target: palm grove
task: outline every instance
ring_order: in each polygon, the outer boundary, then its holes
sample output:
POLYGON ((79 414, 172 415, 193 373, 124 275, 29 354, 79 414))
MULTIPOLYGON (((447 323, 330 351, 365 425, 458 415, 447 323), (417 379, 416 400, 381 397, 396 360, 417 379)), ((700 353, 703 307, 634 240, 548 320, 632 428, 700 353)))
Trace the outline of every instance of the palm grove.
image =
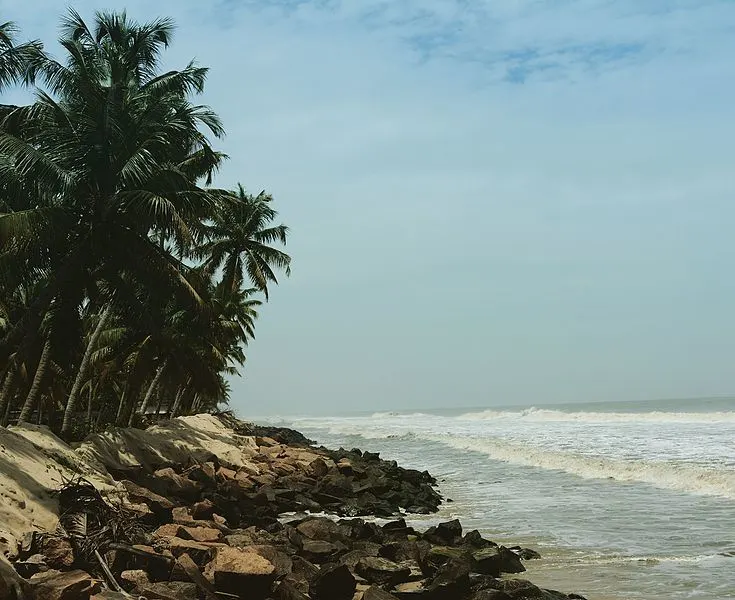
POLYGON ((108 424, 133 424, 144 415, 164 410, 175 415, 214 409, 228 399, 227 377, 245 362, 244 348, 253 334, 258 307, 281 272, 289 273, 290 257, 281 250, 288 228, 277 224, 271 196, 214 188, 211 179, 226 158, 210 143, 225 134, 217 114, 194 101, 204 88, 207 70, 192 63, 180 70, 161 72, 160 60, 172 37, 172 21, 164 19, 138 24, 122 13, 99 13, 90 26, 72 10, 61 23, 62 60, 49 56, 40 42, 20 43, 13 23, 0 24, 0 93, 21 85, 34 92, 32 103, 0 106, 0 421, 45 422, 65 437, 77 437, 108 424))

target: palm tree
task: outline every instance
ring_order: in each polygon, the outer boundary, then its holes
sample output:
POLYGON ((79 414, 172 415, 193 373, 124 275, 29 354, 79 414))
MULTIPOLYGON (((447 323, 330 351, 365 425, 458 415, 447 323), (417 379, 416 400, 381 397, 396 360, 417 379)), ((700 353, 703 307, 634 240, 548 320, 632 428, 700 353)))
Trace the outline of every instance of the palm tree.
POLYGON ((34 41, 19 45, 15 43, 17 28, 15 24, 11 22, 0 23, 0 90, 20 81, 27 80, 28 70, 28 65, 37 58, 42 51, 42 43, 34 41))
POLYGON ((194 104, 192 98, 203 91, 207 70, 191 63, 182 69, 161 73, 159 58, 170 42, 174 27, 168 18, 139 24, 122 13, 97 13, 91 27, 73 10, 62 22, 63 62, 44 55, 39 44, 13 45, 13 26, 0 25, 0 87, 15 82, 37 82, 32 105, 0 107, 0 419, 16 399, 22 404, 20 421, 28 420, 43 398, 65 401, 62 435, 69 437, 83 394, 88 395, 88 427, 95 405, 100 415, 113 411, 118 424, 158 399, 177 412, 214 407, 228 397, 226 377, 245 362, 244 346, 253 337, 259 291, 267 298, 278 271, 290 273, 290 257, 273 244, 286 244, 287 226, 273 224, 278 214, 265 191, 253 197, 240 185, 235 192, 209 188, 213 175, 226 157, 213 149, 205 132, 216 138, 224 134, 219 118, 208 108, 194 104))
POLYGON ((252 285, 263 292, 268 300, 268 283, 278 283, 273 269, 282 269, 289 276, 291 259, 286 253, 269 245, 275 242, 286 243, 288 228, 282 224, 274 226, 270 225, 279 214, 272 206, 272 196, 263 192, 255 196, 248 194, 241 184, 236 192, 222 192, 217 210, 205 230, 208 240, 199 248, 199 256, 205 258, 205 267, 211 273, 223 267, 223 281, 228 289, 234 292, 243 286, 246 274, 252 285))

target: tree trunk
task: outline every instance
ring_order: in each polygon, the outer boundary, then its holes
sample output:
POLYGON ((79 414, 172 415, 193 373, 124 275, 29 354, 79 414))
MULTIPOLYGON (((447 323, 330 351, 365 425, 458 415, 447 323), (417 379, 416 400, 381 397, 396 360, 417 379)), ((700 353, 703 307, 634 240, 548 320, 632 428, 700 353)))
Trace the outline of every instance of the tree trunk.
POLYGON ((83 357, 75 380, 67 402, 61 431, 62 435, 68 435, 71 429, 76 406, 83 382, 90 368, 92 355, 102 331, 111 313, 111 309, 109 304, 100 317, 97 325, 91 336, 83 357))
POLYGON ((179 407, 184 394, 184 390, 189 383, 187 380, 186 384, 179 389, 174 402, 173 407, 169 411, 169 417, 174 418, 178 415, 179 407))
POLYGON ((39 360, 32 384, 21 411, 19 418, 19 423, 26 422, 29 420, 36 406, 40 393, 42 382, 44 378, 50 361, 49 360, 51 349, 51 340, 47 337, 44 347, 39 360))
POLYGON ((91 433, 92 421, 92 409, 93 391, 93 387, 90 381, 88 397, 86 424, 87 433, 91 433))
POLYGON ((10 414, 6 407, 9 407, 14 393, 14 384, 16 373, 16 367, 12 360, 7 369, 5 380, 0 395, 0 425, 5 426, 7 425, 5 419, 6 413, 10 414))
MULTIPOLYGON (((154 392, 157 388, 164 371, 167 364, 167 359, 158 369, 147 391, 142 403, 140 410, 141 414, 145 415, 151 400, 154 392)), ((132 410, 129 420, 128 426, 132 426, 135 413, 135 409, 132 410)))

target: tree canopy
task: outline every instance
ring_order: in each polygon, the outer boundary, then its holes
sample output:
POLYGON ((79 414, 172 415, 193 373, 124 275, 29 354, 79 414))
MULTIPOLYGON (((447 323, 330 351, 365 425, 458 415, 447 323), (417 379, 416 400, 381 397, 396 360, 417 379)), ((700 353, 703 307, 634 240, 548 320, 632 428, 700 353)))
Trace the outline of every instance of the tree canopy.
POLYGON ((175 414, 214 409, 228 401, 228 378, 244 365, 247 342, 253 338, 258 309, 280 272, 289 275, 291 259, 282 249, 288 235, 268 193, 250 194, 240 184, 233 190, 213 187, 214 176, 227 157, 213 145, 226 133, 215 111, 195 101, 203 93, 208 69, 191 62, 179 70, 161 71, 161 57, 171 41, 175 26, 167 17, 140 24, 121 12, 97 12, 91 25, 71 9, 61 22, 61 60, 48 55, 40 42, 18 43, 18 31, 12 23, 0 24, 0 95, 11 86, 26 85, 33 91, 34 101, 24 106, 0 105, 0 424, 32 420, 45 423, 68 438, 111 424, 134 424, 151 414, 175 414))

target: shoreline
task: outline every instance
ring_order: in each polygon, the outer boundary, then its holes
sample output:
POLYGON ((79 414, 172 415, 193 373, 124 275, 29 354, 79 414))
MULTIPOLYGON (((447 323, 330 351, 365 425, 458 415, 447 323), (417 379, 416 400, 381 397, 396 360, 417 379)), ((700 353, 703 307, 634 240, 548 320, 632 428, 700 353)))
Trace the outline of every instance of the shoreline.
POLYGON ((112 599, 126 597, 167 598, 237 598, 291 600, 409 600, 501 600, 535 597, 559 600, 582 597, 541 589, 518 576, 525 571, 523 563, 539 556, 532 550, 495 544, 476 531, 466 532, 456 519, 418 531, 405 522, 414 515, 436 514, 443 500, 430 473, 406 468, 366 451, 318 448, 296 430, 247 424, 228 416, 197 415, 162 423, 145 430, 115 429, 91 436, 73 450, 41 427, 1 429, 0 442, 23 455, 29 475, 50 459, 59 463, 59 480, 35 478, 36 485, 4 475, 0 483, 0 495, 15 496, 18 525, 0 536, 17 575, 0 569, 0 599, 4 585, 24 589, 26 598, 83 598, 112 599), (44 506, 43 518, 22 523, 22 516, 44 506), (53 492, 62 528, 53 525, 53 492), (370 517, 386 521, 379 527, 370 517), (15 483, 14 495, 6 492, 15 483))

